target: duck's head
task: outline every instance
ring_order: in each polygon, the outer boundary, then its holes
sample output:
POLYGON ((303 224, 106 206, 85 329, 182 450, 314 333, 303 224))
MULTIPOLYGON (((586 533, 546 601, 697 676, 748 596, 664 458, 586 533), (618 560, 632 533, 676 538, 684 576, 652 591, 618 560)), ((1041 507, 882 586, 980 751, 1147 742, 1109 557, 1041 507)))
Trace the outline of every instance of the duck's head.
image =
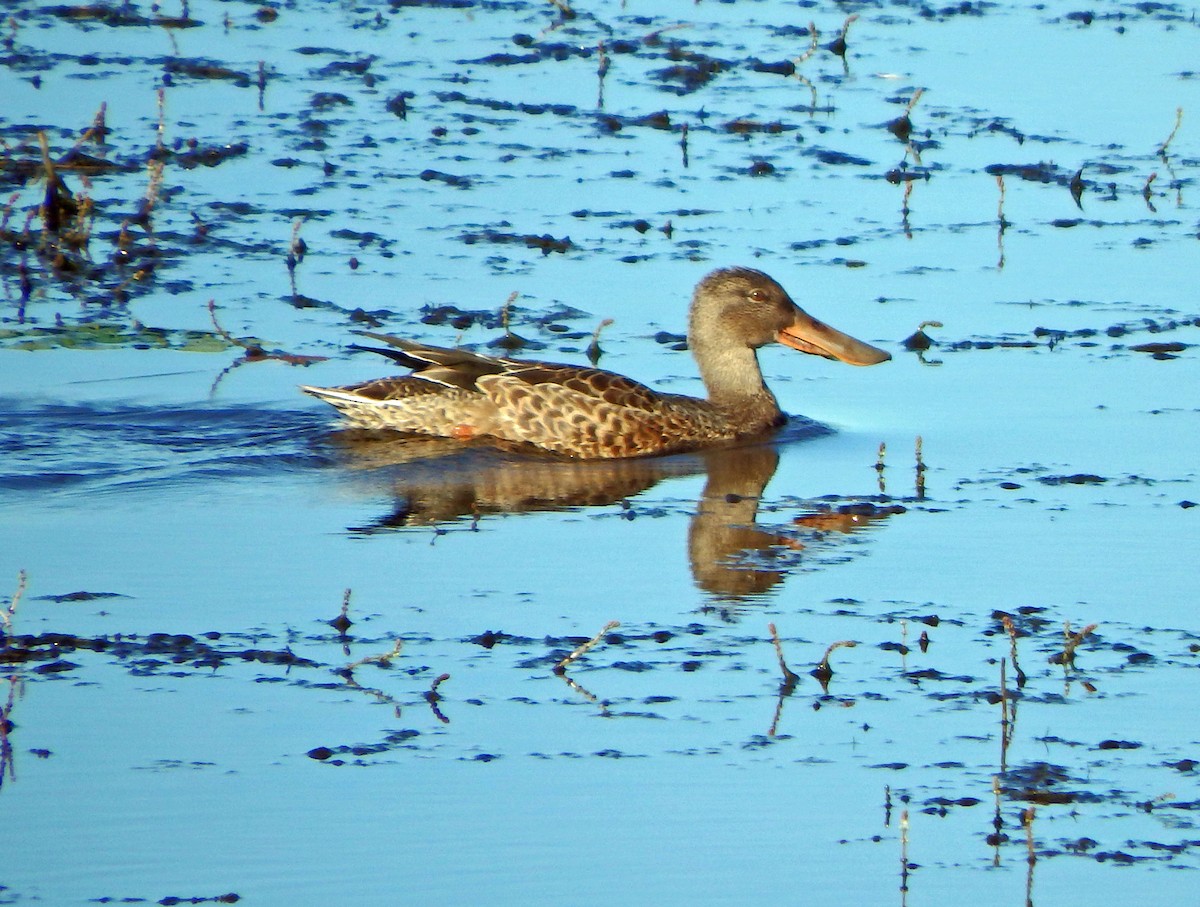
POLYGON ((755 349, 773 342, 778 342, 799 351, 862 366, 877 364, 891 359, 890 353, 843 333, 808 314, 795 303, 779 283, 762 271, 741 267, 731 267, 710 272, 696 287, 690 315, 689 336, 691 345, 696 349, 708 345, 739 345, 755 349))

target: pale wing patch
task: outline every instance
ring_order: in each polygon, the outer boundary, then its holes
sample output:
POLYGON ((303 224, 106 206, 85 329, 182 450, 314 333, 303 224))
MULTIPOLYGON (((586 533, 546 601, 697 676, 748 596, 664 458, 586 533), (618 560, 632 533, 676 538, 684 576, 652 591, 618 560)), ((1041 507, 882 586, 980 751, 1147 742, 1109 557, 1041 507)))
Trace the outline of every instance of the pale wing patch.
POLYGON ((491 420, 488 415, 493 408, 489 401, 479 393, 452 388, 409 377, 378 379, 358 385, 333 388, 303 386, 302 390, 331 404, 354 426, 371 429, 385 429, 402 432, 451 437, 470 435, 489 433, 491 420))

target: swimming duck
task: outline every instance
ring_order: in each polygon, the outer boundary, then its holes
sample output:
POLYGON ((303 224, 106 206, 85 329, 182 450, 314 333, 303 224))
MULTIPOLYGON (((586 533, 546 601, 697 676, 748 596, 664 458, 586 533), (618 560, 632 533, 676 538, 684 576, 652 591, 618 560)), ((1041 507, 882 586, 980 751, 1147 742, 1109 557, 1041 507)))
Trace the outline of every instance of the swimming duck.
POLYGON ((891 358, 889 353, 834 329, 799 308, 779 283, 765 273, 742 266, 711 271, 695 288, 689 316, 689 343, 708 394, 707 399, 657 392, 624 376, 602 369, 489 356, 464 350, 430 346, 384 334, 363 333, 389 347, 379 351, 412 370, 410 375, 383 378, 343 387, 301 386, 301 390, 335 406, 354 427, 467 440, 485 438, 514 442, 579 459, 651 456, 696 449, 767 434, 787 421, 772 393, 766 388, 755 351, 768 343, 779 342, 799 351, 862 366, 881 363, 891 358))

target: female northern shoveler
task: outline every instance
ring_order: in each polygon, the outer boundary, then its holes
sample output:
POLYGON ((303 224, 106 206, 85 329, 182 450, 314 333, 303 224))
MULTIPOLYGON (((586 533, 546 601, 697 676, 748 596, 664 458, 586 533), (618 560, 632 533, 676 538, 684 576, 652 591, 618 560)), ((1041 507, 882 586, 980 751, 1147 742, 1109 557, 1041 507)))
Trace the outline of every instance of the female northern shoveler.
POLYGON ((594 368, 486 356, 463 350, 428 346, 382 334, 366 334, 393 347, 385 353, 413 370, 412 374, 334 388, 304 386, 300 389, 337 407, 353 426, 462 439, 485 437, 529 444, 541 449, 581 459, 632 457, 673 453, 765 434, 787 421, 763 380, 755 350, 777 341, 800 351, 863 366, 890 360, 890 354, 838 331, 802 311, 775 280, 758 270, 736 267, 712 271, 696 287, 690 310, 689 339, 709 399, 661 393, 615 373, 594 368))

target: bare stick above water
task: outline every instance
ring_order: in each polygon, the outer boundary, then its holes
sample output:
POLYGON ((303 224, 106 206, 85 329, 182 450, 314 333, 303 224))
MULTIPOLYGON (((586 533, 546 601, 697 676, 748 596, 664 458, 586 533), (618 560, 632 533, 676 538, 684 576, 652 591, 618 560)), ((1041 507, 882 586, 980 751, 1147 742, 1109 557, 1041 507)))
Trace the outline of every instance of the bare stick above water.
POLYGON ((6 633, 11 631, 12 623, 12 619, 16 611, 27 584, 27 572, 23 569, 18 572, 18 580, 16 589, 7 607, 2 611, 0 611, 0 622, 2 622, 6 633))
POLYGON ((1165 161, 1167 156, 1167 150, 1181 127, 1183 112, 1183 107, 1178 107, 1176 111, 1176 116, 1174 126, 1171 132, 1158 148, 1156 153, 1165 161))
POLYGON ((794 689, 800 678, 796 673, 792 671, 786 663, 783 653, 782 645, 774 622, 767 624, 777 656, 781 672, 784 679, 784 686, 789 692, 794 689))
POLYGON ((607 623, 599 633, 591 639, 581 645, 557 663, 553 670, 557 674, 563 674, 567 666, 576 660, 598 644, 608 632, 620 626, 620 622, 615 620, 607 623))

